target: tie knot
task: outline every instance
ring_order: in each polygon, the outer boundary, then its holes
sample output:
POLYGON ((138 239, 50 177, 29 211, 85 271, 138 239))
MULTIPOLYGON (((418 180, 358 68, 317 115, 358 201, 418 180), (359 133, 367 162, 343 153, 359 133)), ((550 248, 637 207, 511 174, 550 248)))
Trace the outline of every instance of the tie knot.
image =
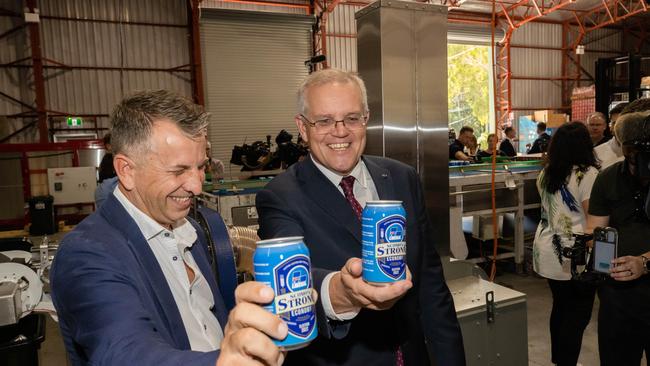
POLYGON ((355 179, 355 177, 353 176, 346 176, 341 179, 340 186, 343 188, 344 192, 352 192, 355 179))

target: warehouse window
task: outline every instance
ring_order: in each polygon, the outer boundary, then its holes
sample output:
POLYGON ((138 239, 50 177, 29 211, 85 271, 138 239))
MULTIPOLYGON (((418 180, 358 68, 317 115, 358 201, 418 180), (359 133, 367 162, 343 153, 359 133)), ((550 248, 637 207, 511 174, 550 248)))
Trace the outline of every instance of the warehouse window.
POLYGON ((494 130, 494 115, 492 85, 492 73, 490 59, 490 46, 481 45, 450 44, 448 46, 448 109, 449 127, 458 132, 462 126, 472 126, 481 146, 486 147, 487 135, 494 130))

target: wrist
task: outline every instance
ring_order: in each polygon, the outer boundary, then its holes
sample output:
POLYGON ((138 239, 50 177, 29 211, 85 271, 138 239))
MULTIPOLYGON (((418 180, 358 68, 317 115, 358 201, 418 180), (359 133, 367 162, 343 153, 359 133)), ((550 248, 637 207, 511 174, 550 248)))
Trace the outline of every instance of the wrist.
POLYGON ((650 258, 645 254, 640 256, 642 260, 643 268, 643 273, 644 275, 649 273, 650 269, 650 258))
POLYGON ((351 303, 349 295, 347 297, 341 278, 340 272, 332 277, 329 284, 329 296, 332 308, 336 314, 340 314, 349 312, 355 310, 356 307, 351 303))

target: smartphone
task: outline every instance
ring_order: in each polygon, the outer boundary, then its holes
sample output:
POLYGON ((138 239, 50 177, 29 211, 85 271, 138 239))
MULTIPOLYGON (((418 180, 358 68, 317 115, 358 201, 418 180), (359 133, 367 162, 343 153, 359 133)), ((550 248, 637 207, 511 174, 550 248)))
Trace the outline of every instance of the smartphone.
POLYGON ((611 261, 617 257, 618 233, 616 229, 609 227, 597 227, 594 231, 594 247, 593 251, 594 259, 594 271, 606 274, 609 274, 612 266, 611 261))

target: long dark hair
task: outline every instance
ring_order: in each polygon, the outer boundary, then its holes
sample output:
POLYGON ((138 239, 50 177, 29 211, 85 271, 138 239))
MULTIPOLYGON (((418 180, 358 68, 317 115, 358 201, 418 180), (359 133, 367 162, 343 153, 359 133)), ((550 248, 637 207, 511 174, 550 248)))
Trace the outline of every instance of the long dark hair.
POLYGON ((578 166, 579 170, 584 172, 591 166, 598 168, 599 165, 593 151, 593 145, 588 131, 585 125, 580 122, 573 122, 561 126, 552 136, 547 152, 547 156, 544 169, 544 177, 540 183, 548 193, 556 193, 566 182, 571 173, 574 166, 578 166))

